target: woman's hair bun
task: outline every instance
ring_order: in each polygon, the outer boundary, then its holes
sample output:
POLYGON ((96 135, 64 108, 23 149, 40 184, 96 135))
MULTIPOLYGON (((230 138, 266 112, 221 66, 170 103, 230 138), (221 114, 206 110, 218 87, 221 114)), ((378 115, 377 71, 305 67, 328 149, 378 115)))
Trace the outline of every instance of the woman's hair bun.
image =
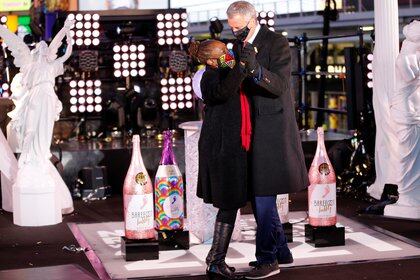
POLYGON ((198 60, 198 55, 200 43, 199 41, 194 41, 196 42, 191 42, 188 50, 189 54, 194 58, 198 60))

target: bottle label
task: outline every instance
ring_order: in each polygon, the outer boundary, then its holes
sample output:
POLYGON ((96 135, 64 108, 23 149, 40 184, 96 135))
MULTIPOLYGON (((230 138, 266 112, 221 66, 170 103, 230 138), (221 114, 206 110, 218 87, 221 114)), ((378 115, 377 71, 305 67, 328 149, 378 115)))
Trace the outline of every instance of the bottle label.
POLYGON ((180 176, 181 174, 177 165, 160 165, 156 174, 156 177, 167 177, 180 176))
POLYGON ((330 218, 336 216, 336 183, 329 184, 317 184, 309 186, 309 217, 314 218, 330 218))
POLYGON ((136 175, 135 179, 136 183, 142 186, 145 186, 147 183, 147 177, 145 173, 141 172, 140 172, 136 175))
POLYGON ((126 230, 138 231, 145 230, 154 229, 153 194, 151 193, 142 195, 138 194, 134 195, 125 195, 125 200, 124 198, 126 213, 126 221, 125 219, 126 230))
POLYGON ((166 215, 170 218, 179 218, 183 212, 183 201, 179 195, 177 194, 173 194, 175 195, 171 195, 165 199, 163 206, 163 209, 166 215))

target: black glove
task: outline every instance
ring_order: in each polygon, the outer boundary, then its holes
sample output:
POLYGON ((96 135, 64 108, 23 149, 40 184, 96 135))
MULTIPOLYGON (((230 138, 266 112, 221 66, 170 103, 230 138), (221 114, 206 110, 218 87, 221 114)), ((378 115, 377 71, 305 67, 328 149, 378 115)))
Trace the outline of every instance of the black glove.
POLYGON ((246 71, 247 75, 255 77, 259 76, 260 66, 256 58, 256 52, 253 45, 249 43, 248 42, 242 50, 240 60, 240 64, 242 68, 246 71))

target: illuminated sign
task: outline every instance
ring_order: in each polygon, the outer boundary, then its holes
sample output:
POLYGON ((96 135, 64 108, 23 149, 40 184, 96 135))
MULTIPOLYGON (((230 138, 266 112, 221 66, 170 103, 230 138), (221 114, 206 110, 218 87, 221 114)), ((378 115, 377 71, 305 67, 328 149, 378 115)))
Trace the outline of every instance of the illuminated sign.
POLYGON ((1 0, 0 3, 0 11, 22 11, 29 10, 31 6, 31 1, 29 0, 1 0))

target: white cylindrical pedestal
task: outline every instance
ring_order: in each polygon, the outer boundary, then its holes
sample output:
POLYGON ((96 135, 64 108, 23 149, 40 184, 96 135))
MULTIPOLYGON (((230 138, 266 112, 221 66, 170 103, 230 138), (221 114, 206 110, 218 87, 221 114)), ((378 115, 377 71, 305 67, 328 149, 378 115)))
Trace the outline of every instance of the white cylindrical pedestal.
MULTIPOLYGON (((216 208, 209 204, 205 204, 201 198, 197 197, 197 186, 199 162, 198 144, 202 122, 200 121, 193 122, 187 122, 180 125, 180 128, 184 130, 185 148, 185 155, 186 189, 186 199, 187 203, 186 220, 185 224, 187 229, 197 237, 202 243, 210 240, 213 238, 214 226, 217 210, 216 208)), ((232 240, 241 240, 240 216, 238 213, 232 240)))
POLYGON ((396 89, 396 83, 395 64, 399 49, 399 31, 398 0, 374 0, 375 9, 374 13, 375 23, 375 43, 373 65, 373 103, 375 116, 376 126, 375 157, 376 182, 368 188, 368 193, 373 197, 377 199, 381 197, 385 184, 396 184, 395 171, 398 166, 394 166, 397 150, 397 140, 393 126, 393 122, 390 113, 390 100, 396 89))

